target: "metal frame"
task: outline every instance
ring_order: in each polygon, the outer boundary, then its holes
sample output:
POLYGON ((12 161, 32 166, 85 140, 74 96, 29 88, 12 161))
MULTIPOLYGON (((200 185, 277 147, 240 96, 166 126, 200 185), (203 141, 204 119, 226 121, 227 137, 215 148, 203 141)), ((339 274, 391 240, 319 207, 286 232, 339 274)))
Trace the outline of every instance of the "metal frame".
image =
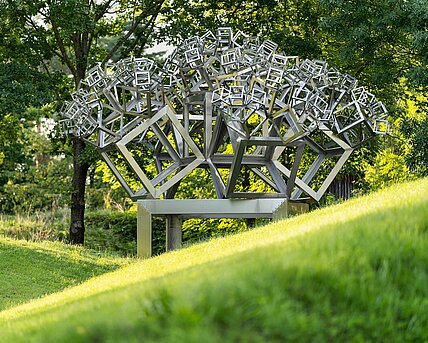
POLYGON ((294 215, 309 211, 309 204, 298 202, 291 202, 285 199, 278 198, 276 199, 188 199, 142 200, 137 200, 137 255, 140 257, 152 257, 152 216, 167 216, 167 241, 166 243, 167 251, 178 249, 181 245, 181 223, 183 219, 194 218, 269 218, 275 221, 294 215))
POLYGON ((352 152, 376 134, 384 134, 388 131, 387 112, 385 106, 348 74, 343 74, 319 60, 302 60, 279 51, 275 42, 247 36, 241 31, 235 32, 229 27, 219 27, 215 33, 211 32, 185 40, 161 66, 146 58, 127 58, 103 68, 96 66, 88 71, 80 89, 72 95, 73 101, 65 103, 62 112, 62 124, 67 132, 81 137, 98 148, 106 162, 132 199, 157 198, 173 198, 180 181, 196 168, 205 168, 210 171, 217 198, 284 198, 296 200, 309 197, 319 201, 352 152), (243 168, 257 175, 272 191, 268 193, 254 193, 247 190, 239 191, 235 188, 243 168), (131 189, 120 169, 108 155, 109 151, 118 151, 129 165, 132 177, 143 186, 139 189, 131 189), (148 173, 148 165, 141 165, 129 147, 136 147, 152 154, 157 172, 148 173), (318 188, 313 185, 320 182, 318 175, 324 161, 334 157, 339 159, 318 188), (318 156, 303 176, 301 164, 308 150, 318 156), (292 164, 286 164, 282 155, 290 147, 296 147, 292 164), (219 169, 228 169, 228 178, 224 182, 219 169), (233 153, 226 154, 223 150, 224 145, 231 145, 233 153))

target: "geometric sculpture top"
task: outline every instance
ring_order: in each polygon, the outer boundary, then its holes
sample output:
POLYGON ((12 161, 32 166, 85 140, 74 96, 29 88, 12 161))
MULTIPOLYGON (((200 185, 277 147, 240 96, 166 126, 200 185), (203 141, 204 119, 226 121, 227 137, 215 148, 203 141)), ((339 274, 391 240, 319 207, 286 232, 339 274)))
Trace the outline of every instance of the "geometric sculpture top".
POLYGON ((388 127, 385 106, 349 75, 341 73, 321 60, 304 60, 279 52, 275 43, 269 40, 263 41, 227 27, 220 27, 215 34, 211 32, 185 40, 161 67, 150 59, 130 57, 102 68, 98 65, 89 71, 80 89, 73 94, 73 101, 66 102, 61 113, 65 130, 95 145, 124 188, 132 198, 173 198, 180 181, 196 167, 209 170, 218 198, 286 197, 295 200, 308 196, 318 201, 352 152, 376 134, 384 134, 388 127), (245 170, 261 179, 266 186, 264 192, 251 192, 251 185, 241 193, 236 190, 245 170), (141 156, 147 156, 154 162, 150 165, 143 161, 141 156), (327 177, 323 179, 318 178, 321 169, 327 177))

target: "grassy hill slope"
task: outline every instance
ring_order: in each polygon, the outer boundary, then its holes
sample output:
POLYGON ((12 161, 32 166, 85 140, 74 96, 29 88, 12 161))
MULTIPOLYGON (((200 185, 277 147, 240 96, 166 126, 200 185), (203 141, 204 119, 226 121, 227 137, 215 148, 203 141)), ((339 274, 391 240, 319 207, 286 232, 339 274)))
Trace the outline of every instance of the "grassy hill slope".
POLYGON ((105 258, 80 247, 73 247, 58 243, 48 242, 36 243, 0 237, 0 311, 4 309, 56 291, 60 291, 67 287, 73 286, 93 277, 113 270, 124 264, 126 259, 105 258))
POLYGON ((6 342, 227 342, 232 341, 256 342, 313 341, 319 342, 338 341, 428 341, 428 211, 428 179, 397 186, 381 192, 267 226, 263 228, 197 245, 148 260, 142 260, 105 275, 96 277, 76 287, 0 312, 0 340, 6 342))

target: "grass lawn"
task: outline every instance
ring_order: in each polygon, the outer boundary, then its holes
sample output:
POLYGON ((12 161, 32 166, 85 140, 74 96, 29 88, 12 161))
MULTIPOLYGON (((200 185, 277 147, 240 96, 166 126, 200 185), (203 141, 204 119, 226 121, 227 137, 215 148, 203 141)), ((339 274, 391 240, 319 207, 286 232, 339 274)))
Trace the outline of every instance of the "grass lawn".
POLYGON ((95 276, 117 269, 125 260, 103 257, 80 247, 73 247, 58 243, 49 242, 35 243, 5 238, 0 237, 0 310, 49 294, 80 283, 95 276))
POLYGON ((428 340, 428 180, 423 180, 396 186, 380 192, 247 232, 210 241, 146 260, 136 261, 113 272, 93 278, 75 287, 0 312, 0 341, 7 342, 271 342, 297 341, 334 342, 422 342, 428 340))

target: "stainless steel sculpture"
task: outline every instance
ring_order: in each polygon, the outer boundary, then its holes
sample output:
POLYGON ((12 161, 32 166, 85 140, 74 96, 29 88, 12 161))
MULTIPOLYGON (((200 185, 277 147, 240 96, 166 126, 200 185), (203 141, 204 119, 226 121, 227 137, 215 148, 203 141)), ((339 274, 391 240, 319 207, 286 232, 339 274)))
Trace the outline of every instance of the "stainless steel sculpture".
POLYGON ((279 197, 294 200, 309 196, 318 202, 353 151, 376 134, 384 134, 388 127, 387 112, 383 104, 358 84, 357 80, 330 67, 326 62, 318 60, 303 60, 277 51, 277 44, 268 40, 263 41, 227 27, 220 27, 215 34, 211 32, 185 40, 161 67, 147 58, 128 58, 102 68, 98 66, 89 71, 80 90, 73 94, 73 101, 66 103, 62 111, 63 124, 67 132, 81 137, 98 148, 102 156, 131 198, 173 198, 181 180, 196 168, 209 169, 218 199, 279 197), (264 182, 268 191, 263 193, 238 192, 235 185, 245 168, 264 182), (141 164, 140 157, 142 153, 153 158, 153 165, 141 164), (328 175, 323 181, 315 176, 322 170, 320 174, 328 175), (302 161, 311 166, 302 171, 302 161), (129 178, 136 180, 131 186, 129 178))

